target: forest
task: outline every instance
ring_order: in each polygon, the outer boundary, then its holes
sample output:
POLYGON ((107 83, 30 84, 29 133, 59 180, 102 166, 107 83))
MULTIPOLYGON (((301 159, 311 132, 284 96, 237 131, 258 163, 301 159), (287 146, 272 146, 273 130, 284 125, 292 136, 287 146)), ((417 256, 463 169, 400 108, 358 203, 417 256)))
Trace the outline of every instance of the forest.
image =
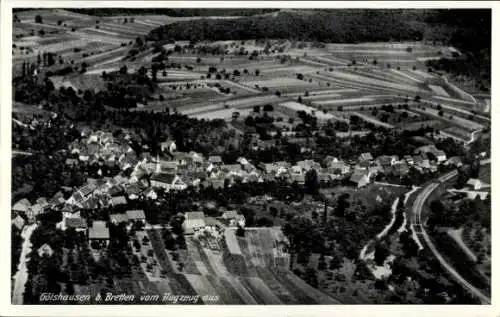
POLYGON ((231 19, 205 19, 194 21, 177 22, 151 31, 148 38, 152 40, 162 40, 172 38, 179 40, 201 41, 206 40, 244 40, 265 38, 307 40, 326 42, 334 42, 353 43, 367 41, 382 41, 421 40, 424 31, 422 22, 407 21, 390 10, 334 10, 306 11, 282 11, 274 15, 263 15, 231 19))

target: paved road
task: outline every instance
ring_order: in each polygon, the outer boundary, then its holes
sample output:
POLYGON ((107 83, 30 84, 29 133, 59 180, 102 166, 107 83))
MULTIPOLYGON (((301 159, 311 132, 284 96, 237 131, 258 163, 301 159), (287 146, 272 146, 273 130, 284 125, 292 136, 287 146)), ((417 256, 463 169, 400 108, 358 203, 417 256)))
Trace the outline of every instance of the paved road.
MULTIPOLYGON (((423 205, 434 190, 439 187, 440 183, 432 183, 427 186, 424 189, 415 200, 412 211, 412 227, 420 228, 419 232, 423 237, 426 244, 443 267, 455 280, 471 293, 478 297, 483 304, 491 304, 491 300, 478 289, 465 280, 446 260, 437 249, 431 240, 426 230, 422 217, 422 213, 423 205)), ((449 173, 439 179, 445 181, 453 177, 453 173, 449 173)))
POLYGON ((25 286, 28 276, 27 263, 30 260, 29 255, 30 254, 32 245, 30 241, 31 236, 37 225, 33 224, 34 225, 25 226, 21 234, 24 240, 22 248, 17 271, 13 278, 13 283, 14 287, 13 291, 12 304, 18 305, 23 304, 23 297, 25 290, 25 286))

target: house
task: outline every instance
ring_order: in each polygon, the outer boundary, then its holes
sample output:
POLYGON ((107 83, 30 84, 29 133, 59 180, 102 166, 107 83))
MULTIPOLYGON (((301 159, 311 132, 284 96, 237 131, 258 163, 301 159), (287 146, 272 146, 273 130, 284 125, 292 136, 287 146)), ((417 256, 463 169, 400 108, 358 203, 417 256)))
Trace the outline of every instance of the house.
POLYGON ((183 190, 187 188, 187 186, 178 175, 169 173, 157 173, 152 176, 151 181, 151 186, 154 187, 159 187, 163 188, 168 191, 172 189, 175 190, 183 190))
POLYGON ((88 199, 82 202, 82 204, 81 204, 83 209, 95 209, 99 208, 99 199, 95 197, 89 197, 88 199))
POLYGON ((305 182, 305 175, 303 174, 296 174, 292 173, 291 175, 290 173, 290 180, 293 184, 293 182, 297 182, 299 184, 304 184, 305 182))
POLYGON ((244 216, 237 213, 236 210, 230 210, 224 212, 221 217, 223 219, 229 221, 229 226, 234 226, 239 225, 243 227, 245 226, 245 218, 244 216))
POLYGON ((279 162, 267 163, 261 163, 258 165, 260 169, 264 171, 267 174, 274 174, 278 175, 281 174, 286 173, 291 166, 291 164, 287 162, 281 161, 277 161, 279 162))
POLYGON ((38 204, 34 204, 29 208, 28 209, 27 215, 29 220, 32 221, 34 221, 38 215, 42 213, 44 209, 39 205, 38 204))
POLYGON ((406 155, 405 154, 404 159, 407 163, 407 164, 412 165, 414 164, 414 160, 412 156, 408 155, 406 155))
POLYGON ((77 166, 78 164, 78 160, 70 158, 68 158, 65 160, 65 164, 69 166, 77 166))
POLYGON ((28 199, 24 198, 19 201, 12 207, 12 211, 19 212, 24 212, 24 213, 28 212, 29 207, 31 207, 31 204, 28 199))
POLYGON ((429 165, 431 166, 429 168, 431 172, 437 172, 438 170, 438 165, 436 161, 430 161, 429 165))
POLYGON ((92 193, 93 191, 93 190, 92 186, 88 185, 81 187, 79 191, 83 197, 85 197, 92 193))
POLYGON ((398 160, 397 156, 393 156, 384 155, 380 156, 376 159, 376 161, 377 163, 385 168, 392 166, 398 162, 398 160))
POLYGON ((191 159, 192 163, 198 166, 200 166, 204 161, 204 157, 200 154, 196 152, 192 151, 191 151, 188 153, 191 159))
POLYGON ((124 189, 120 186, 116 185, 114 185, 108 189, 108 194, 111 196, 116 196, 120 195, 124 193, 124 189))
POLYGON ((359 188, 363 187, 369 184, 370 182, 370 173, 360 170, 356 170, 352 175, 349 180, 352 184, 353 183, 359 188))
POLYGON ((127 214, 123 213, 118 213, 114 214, 110 214, 109 216, 110 222, 114 224, 127 223, 129 219, 128 218, 127 214))
POLYGON ((202 212, 186 212, 184 216, 185 216, 185 219, 182 225, 182 226, 184 230, 184 234, 193 234, 195 230, 197 230, 205 227, 204 213, 202 212))
POLYGON ((78 208, 78 207, 74 205, 66 204, 65 204, 61 210, 63 218, 69 217, 73 217, 76 212, 77 214, 78 208))
POLYGON ((402 177, 403 176, 407 175, 409 172, 409 167, 406 162, 402 161, 404 162, 397 163, 392 166, 392 172, 394 175, 402 177))
POLYGON ((237 162, 243 166, 247 165, 248 163, 249 165, 249 161, 245 158, 243 157, 239 157, 237 160, 237 162))
POLYGON ((225 186, 225 179, 218 178, 215 178, 211 179, 207 179, 202 183, 204 187, 212 187, 215 189, 224 188, 225 186))
POLYGON ((361 162, 369 162, 373 160, 373 157, 371 153, 367 152, 365 153, 363 153, 359 156, 358 161, 361 162))
POLYGON ((65 217, 64 220, 64 228, 63 230, 71 228, 75 229, 78 232, 82 232, 87 230, 87 224, 86 220, 80 217, 65 217))
POLYGON ((237 218, 238 214, 236 210, 227 210, 229 211, 225 211, 222 215, 221 218, 226 220, 230 219, 234 219, 237 218))
POLYGON ((160 143, 160 147, 162 152, 166 152, 171 153, 175 152, 177 148, 175 141, 171 140, 167 140, 167 141, 160 143))
POLYGON ((127 210, 126 212, 126 216, 127 216, 129 221, 139 221, 143 223, 147 222, 146 221, 146 219, 145 214, 143 210, 127 210))
POLYGON ((223 164, 223 162, 221 156, 209 156, 208 161, 208 162, 217 166, 219 166, 223 164))
POLYGON ((460 157, 456 156, 452 157, 451 157, 443 163, 445 164, 444 165, 448 166, 452 165, 451 166, 459 167, 463 166, 463 164, 460 157))
POLYGON ((373 175, 377 175, 379 173, 384 173, 385 171, 383 167, 379 165, 370 165, 367 169, 370 174, 373 175))
POLYGON ((330 172, 337 174, 344 175, 349 173, 351 169, 351 168, 349 165, 342 161, 331 161, 327 166, 330 172))
POLYGON ((415 153, 418 154, 422 154, 422 153, 426 154, 430 154, 435 157, 438 162, 440 163, 446 161, 446 154, 444 151, 436 149, 435 145, 425 145, 427 146, 422 146, 416 149, 415 148, 415 153))
POLYGON ((312 169, 319 170, 321 167, 319 163, 314 161, 315 160, 306 160, 302 161, 299 161, 295 164, 300 167, 305 171, 308 171, 312 169))
POLYGON ((98 246, 107 245, 109 242, 110 235, 109 233, 109 229, 105 221, 93 221, 92 226, 89 228, 88 233, 88 238, 92 248, 94 248, 94 246, 98 246), (97 242, 97 245, 93 244, 97 242))
POLYGON ((124 205, 128 202, 127 201, 125 197, 126 196, 116 196, 111 198, 111 205, 114 206, 124 205))
POLYGON ((176 152, 171 154, 172 158, 173 156, 173 162, 178 165, 187 165, 192 163, 192 159, 190 155, 188 153, 182 152, 176 152))
POLYGON ((148 188, 141 194, 145 197, 149 199, 156 200, 158 197, 156 191, 152 188, 148 188))
POLYGON ((22 230, 26 222, 22 217, 18 214, 11 222, 13 226, 15 226, 19 231, 23 231, 22 230))
POLYGON ((128 196, 129 199, 133 200, 138 198, 140 193, 144 190, 143 189, 140 185, 140 184, 136 182, 137 183, 133 183, 126 187, 125 191, 128 196))
POLYGON ((138 161, 137 159, 130 155, 122 155, 119 159, 119 164, 122 170, 126 170, 126 169, 135 167, 137 165, 138 161))
POLYGON ((472 178, 468 180, 466 184, 472 187, 476 191, 481 189, 485 187, 489 187, 489 185, 483 183, 481 180, 477 179, 472 179, 472 178))
POLYGON ((53 253, 53 251, 51 247, 46 243, 45 243, 37 250, 39 257, 45 257, 43 256, 51 257, 53 253))
POLYGON ((339 162, 339 159, 335 157, 328 155, 328 157, 327 155, 323 161, 324 165, 328 167, 330 164, 339 162))
POLYGON ((53 205, 51 206, 56 206, 64 204, 65 201, 63 193, 60 191, 59 191, 50 199, 49 204, 53 205))
POLYGON ((226 164, 221 166, 221 170, 226 173, 229 174, 236 175, 240 175, 244 172, 243 171, 240 164, 226 164))

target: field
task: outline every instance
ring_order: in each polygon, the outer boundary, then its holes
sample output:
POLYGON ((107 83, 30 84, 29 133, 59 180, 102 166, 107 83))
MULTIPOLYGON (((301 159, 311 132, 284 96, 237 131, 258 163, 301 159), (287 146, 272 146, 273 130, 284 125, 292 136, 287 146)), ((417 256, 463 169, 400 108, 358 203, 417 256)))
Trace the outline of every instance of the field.
MULTIPOLYGON (((205 300, 200 299, 199 303, 212 304, 334 304, 339 302, 322 292, 307 284, 288 270, 289 262, 289 256, 286 250, 286 240, 279 229, 271 228, 246 229, 245 237, 236 237, 234 229, 226 229, 226 238, 223 242, 223 247, 221 251, 212 250, 204 247, 193 237, 186 237, 187 249, 182 249, 175 251, 166 250, 161 237, 161 232, 157 230, 148 230, 146 236, 150 239, 150 244, 141 247, 143 254, 148 254, 147 250, 151 248, 158 263, 160 273, 145 273, 144 277, 150 285, 162 291, 177 294, 208 296, 205 300)), ((141 241, 145 234, 138 233, 141 241)))
MULTIPOLYGON (((444 129, 442 133, 465 141, 470 132, 491 124, 488 116, 483 114, 484 105, 437 74, 427 72, 425 61, 452 55, 453 48, 419 42, 339 44, 325 43, 324 47, 313 46, 306 42, 275 40, 267 41, 271 48, 267 55, 263 53, 265 41, 248 40, 244 42, 230 41, 200 42, 199 46, 225 48, 225 55, 213 55, 186 48, 189 42, 182 42, 163 44, 164 49, 171 50, 167 60, 177 66, 166 69, 166 77, 161 70, 157 75, 159 88, 155 95, 157 99, 137 111, 160 111, 170 108, 195 118, 233 120, 233 112, 239 112, 241 120, 251 113, 253 106, 274 105, 287 117, 295 118, 297 109, 312 113, 322 120, 347 120, 351 114, 378 126, 415 129, 425 124, 444 129), (396 106, 418 97, 426 102, 443 107, 444 116, 440 117, 437 109, 423 109, 411 104, 406 116, 401 113, 386 116, 382 113, 374 114, 367 111, 390 104, 396 106), (336 113, 340 108, 354 113, 342 114, 336 113), (254 59, 247 56, 252 52, 258 54, 254 59)), ((18 12, 19 22, 14 23, 13 46, 14 71, 19 72, 24 61, 36 62, 39 52, 53 52, 61 63, 60 67, 87 65, 85 76, 67 76, 53 79, 56 86, 71 86, 77 89, 90 89, 96 91, 103 88, 103 83, 97 76, 104 72, 115 71, 125 64, 131 72, 143 66, 149 69, 154 57, 159 57, 150 46, 132 59, 125 58, 138 36, 146 34, 155 27, 181 20, 194 19, 200 17, 180 18, 153 15, 96 17, 57 9, 18 12), (42 15, 43 24, 35 23, 36 14, 42 15)))

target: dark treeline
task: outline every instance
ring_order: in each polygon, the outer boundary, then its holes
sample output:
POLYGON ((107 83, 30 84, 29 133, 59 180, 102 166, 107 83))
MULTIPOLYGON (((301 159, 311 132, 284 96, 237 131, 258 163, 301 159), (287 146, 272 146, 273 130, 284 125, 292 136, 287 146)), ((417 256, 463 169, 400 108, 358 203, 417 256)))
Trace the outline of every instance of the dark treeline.
POLYGON ((278 9, 236 9, 204 8, 146 8, 142 9, 134 8, 91 8, 79 9, 71 8, 67 10, 79 13, 100 16, 108 16, 125 14, 138 15, 154 14, 155 15, 166 15, 176 17, 203 16, 249 16, 268 13, 280 10, 278 9))
POLYGON ((237 19, 207 19, 178 22, 161 27, 152 31, 148 37, 153 40, 161 40, 171 38, 178 40, 241 40, 265 38, 277 38, 320 41, 325 42, 345 42, 352 43, 366 41, 415 40, 421 40, 425 24, 418 21, 405 19, 405 15, 399 14, 401 10, 327 10, 317 11, 310 10, 301 12, 295 11, 280 12, 275 15, 267 15, 246 17, 237 19))

